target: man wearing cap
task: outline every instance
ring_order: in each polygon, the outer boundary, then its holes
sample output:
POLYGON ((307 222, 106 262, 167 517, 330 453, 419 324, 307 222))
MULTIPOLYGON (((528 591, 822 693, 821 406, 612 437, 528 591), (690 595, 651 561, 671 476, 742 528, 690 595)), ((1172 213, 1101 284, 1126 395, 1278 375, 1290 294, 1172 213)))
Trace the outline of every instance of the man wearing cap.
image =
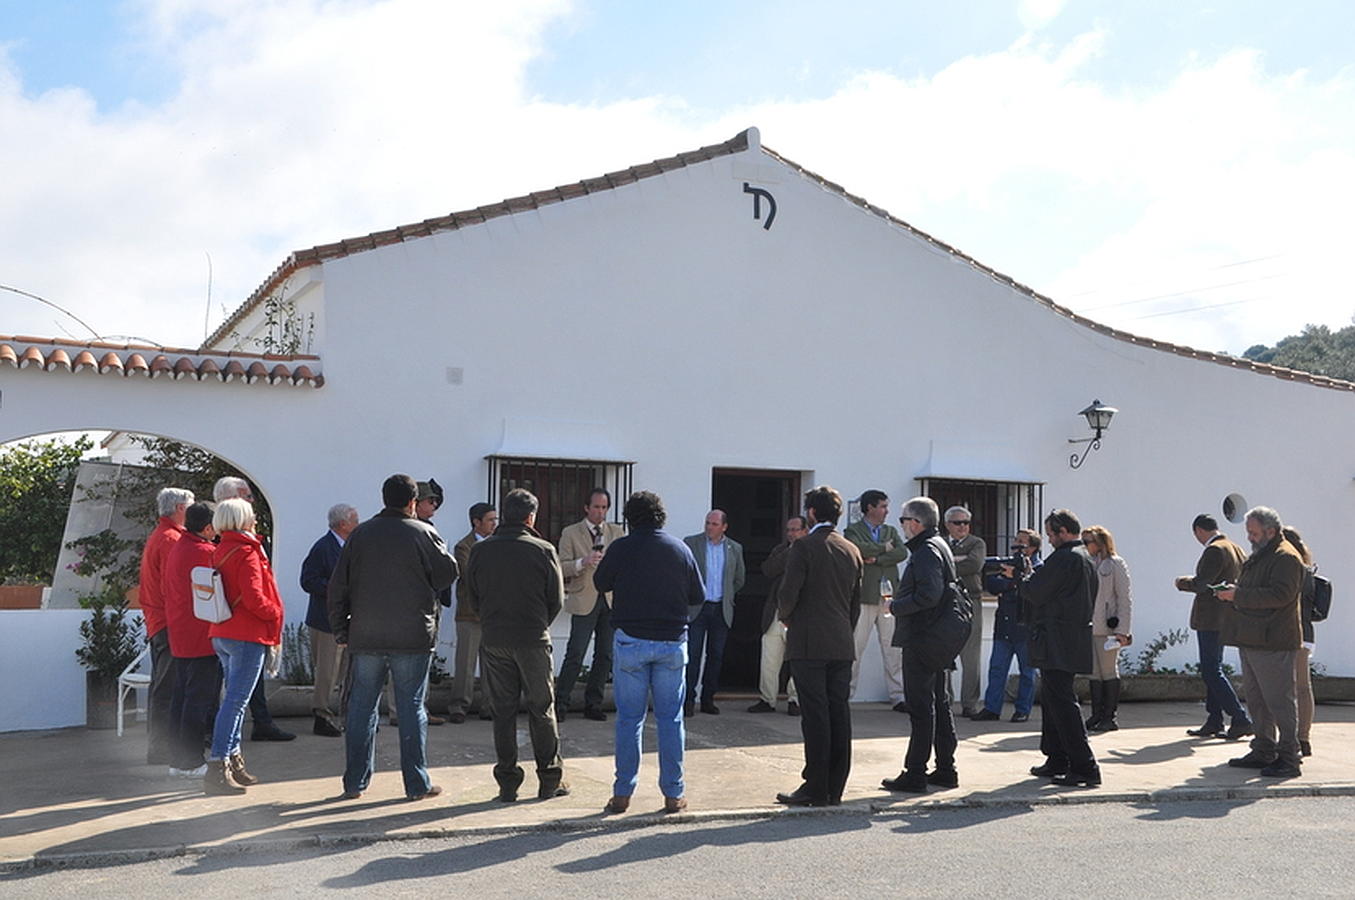
POLYGON ((585 518, 565 528, 560 537, 559 554, 565 581, 565 609, 571 616, 571 629, 564 659, 556 685, 556 720, 563 721, 570 707, 571 695, 591 639, 594 647, 592 662, 585 690, 584 717, 592 720, 605 721, 607 717, 602 708, 604 688, 612 667, 611 597, 595 589, 593 575, 607 545, 625 534, 622 527, 606 520, 611 501, 610 492, 598 486, 591 491, 584 509, 585 518))

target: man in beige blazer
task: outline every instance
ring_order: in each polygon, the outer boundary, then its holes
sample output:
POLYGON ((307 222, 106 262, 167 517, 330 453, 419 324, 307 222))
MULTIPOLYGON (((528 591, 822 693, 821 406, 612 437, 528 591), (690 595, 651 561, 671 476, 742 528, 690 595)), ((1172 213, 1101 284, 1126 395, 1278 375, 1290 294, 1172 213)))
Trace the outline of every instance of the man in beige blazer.
POLYGON ((621 525, 605 521, 611 505, 610 493, 605 488, 593 488, 584 507, 585 518, 565 528, 560 537, 559 556, 565 580, 564 610, 571 614, 571 629, 564 660, 556 682, 556 719, 563 722, 570 707, 571 694, 579 675, 590 640, 594 647, 591 666, 585 688, 584 717, 603 722, 607 717, 602 708, 604 690, 611 668, 613 635, 610 620, 610 596, 597 592, 593 583, 593 574, 608 545, 625 534, 621 525))

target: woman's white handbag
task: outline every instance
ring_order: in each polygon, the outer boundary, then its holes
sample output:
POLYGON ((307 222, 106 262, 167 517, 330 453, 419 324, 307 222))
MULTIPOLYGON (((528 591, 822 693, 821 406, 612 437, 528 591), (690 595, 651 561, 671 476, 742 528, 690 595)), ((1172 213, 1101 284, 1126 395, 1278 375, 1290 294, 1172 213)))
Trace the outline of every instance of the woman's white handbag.
POLYGON ((219 623, 229 620, 233 614, 226 597, 221 574, 214 566, 194 566, 190 572, 193 600, 193 612, 197 619, 212 623, 219 623))

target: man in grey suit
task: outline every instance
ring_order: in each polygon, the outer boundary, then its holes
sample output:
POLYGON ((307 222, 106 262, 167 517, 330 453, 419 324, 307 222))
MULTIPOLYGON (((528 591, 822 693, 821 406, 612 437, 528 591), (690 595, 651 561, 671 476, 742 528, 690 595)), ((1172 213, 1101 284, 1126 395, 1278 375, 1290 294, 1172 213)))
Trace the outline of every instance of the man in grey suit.
POLYGON ((726 536, 728 519, 724 510, 710 510, 705 519, 704 533, 683 538, 698 564, 703 583, 705 602, 693 610, 689 627, 689 659, 686 672, 685 716, 694 715, 697 683, 701 685, 700 708, 703 713, 719 715, 720 709, 714 704, 728 631, 733 622, 734 598, 745 582, 745 564, 741 545, 726 536), (703 651, 705 656, 704 672, 702 668, 703 651))
POLYGON ((834 530, 842 510, 842 496, 829 486, 818 487, 807 493, 804 501, 811 531, 788 548, 786 570, 777 596, 779 616, 788 625, 786 656, 800 694, 805 763, 801 786, 791 793, 778 793, 775 800, 788 806, 821 806, 839 804, 850 771, 851 747, 850 680, 855 651, 853 631, 861 612, 863 559, 857 547, 834 530))

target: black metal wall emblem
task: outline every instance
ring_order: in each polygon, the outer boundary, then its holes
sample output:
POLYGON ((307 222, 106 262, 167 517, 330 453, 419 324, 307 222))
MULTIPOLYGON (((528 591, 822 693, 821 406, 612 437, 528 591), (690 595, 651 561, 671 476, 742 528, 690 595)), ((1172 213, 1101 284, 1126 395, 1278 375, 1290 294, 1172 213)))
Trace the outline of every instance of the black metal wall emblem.
POLYGON ((764 189, 750 186, 749 182, 743 182, 743 193, 753 194, 753 220, 761 220, 762 202, 764 198, 767 203, 768 210, 766 218, 763 222, 763 230, 770 230, 776 215, 776 203, 771 193, 764 189))

